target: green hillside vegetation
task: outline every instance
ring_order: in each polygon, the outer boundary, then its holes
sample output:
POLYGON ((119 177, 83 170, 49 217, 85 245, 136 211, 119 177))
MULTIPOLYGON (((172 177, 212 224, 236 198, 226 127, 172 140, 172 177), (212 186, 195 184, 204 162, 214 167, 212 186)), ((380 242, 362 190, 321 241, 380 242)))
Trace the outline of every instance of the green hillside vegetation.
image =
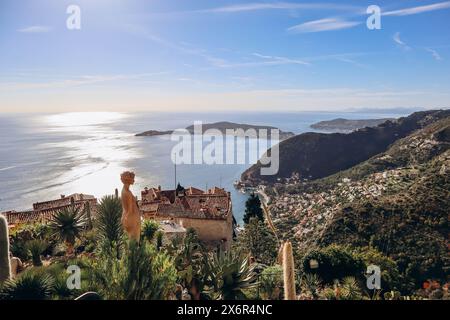
POLYGON ((449 282, 450 260, 448 253, 448 219, 450 204, 450 116, 434 122, 404 138, 400 139, 383 152, 345 171, 314 181, 289 185, 281 185, 276 189, 280 196, 273 199, 271 207, 277 227, 286 237, 294 239, 300 251, 308 253, 312 248, 320 249, 335 243, 356 248, 373 248, 395 262, 402 281, 401 291, 408 292, 417 288, 430 279, 443 283, 449 282), (290 207, 294 212, 286 212, 290 207))

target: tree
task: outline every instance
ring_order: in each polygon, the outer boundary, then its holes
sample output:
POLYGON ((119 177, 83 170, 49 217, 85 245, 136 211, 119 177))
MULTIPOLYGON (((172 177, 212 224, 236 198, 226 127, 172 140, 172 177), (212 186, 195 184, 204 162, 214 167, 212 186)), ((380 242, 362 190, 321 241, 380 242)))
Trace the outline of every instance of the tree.
POLYGON ((263 211, 261 207, 261 202, 258 196, 253 193, 252 193, 247 200, 245 206, 246 206, 245 213, 244 217, 243 218, 244 223, 248 224, 250 220, 250 218, 254 217, 260 220, 260 221, 264 221, 264 216, 263 211))
POLYGON ((249 222, 245 225, 245 229, 238 235, 236 245, 245 252, 250 254, 257 262, 269 265, 274 264, 278 251, 278 244, 273 234, 265 224, 265 223, 255 218, 251 218, 249 222))
POLYGON ((73 206, 71 206, 60 210, 53 214, 50 222, 50 226, 53 231, 54 236, 55 235, 62 241, 67 245, 67 250, 69 254, 73 253, 73 249, 75 242, 76 238, 80 238, 80 235, 86 224, 86 220, 83 212, 73 206))

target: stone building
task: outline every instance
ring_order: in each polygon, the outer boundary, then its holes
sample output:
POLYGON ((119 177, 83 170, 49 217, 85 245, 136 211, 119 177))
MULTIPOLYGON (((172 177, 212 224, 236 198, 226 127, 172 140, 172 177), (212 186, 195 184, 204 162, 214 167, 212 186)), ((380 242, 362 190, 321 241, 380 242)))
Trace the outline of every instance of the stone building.
POLYGON ((161 187, 155 188, 145 188, 141 193, 141 201, 139 201, 139 206, 144 218, 154 219, 158 221, 172 221, 180 225, 185 228, 192 228, 196 230, 201 241, 210 246, 221 246, 226 249, 230 247, 233 235, 233 222, 232 205, 230 193, 221 188, 215 187, 206 191, 192 187, 184 188, 179 185, 175 190, 161 190, 161 187))
POLYGON ((88 208, 92 215, 95 214, 97 207, 97 199, 91 195, 85 195, 80 193, 76 193, 68 196, 63 195, 58 199, 42 202, 33 203, 33 209, 22 211, 9 211, 1 213, 7 218, 9 226, 13 227, 20 224, 33 223, 44 223, 50 220, 53 214, 59 210, 66 208, 72 205, 80 210, 86 211, 88 208))

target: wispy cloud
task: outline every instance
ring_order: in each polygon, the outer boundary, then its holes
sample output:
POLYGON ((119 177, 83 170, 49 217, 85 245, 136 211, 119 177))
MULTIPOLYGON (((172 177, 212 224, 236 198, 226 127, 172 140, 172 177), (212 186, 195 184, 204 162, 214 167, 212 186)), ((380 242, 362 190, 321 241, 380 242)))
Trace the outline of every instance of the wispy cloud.
POLYGON ((392 38, 395 43, 401 47, 406 50, 410 50, 411 49, 400 37, 400 32, 396 32, 393 36, 392 38))
POLYGON ((442 60, 442 58, 439 53, 435 50, 430 48, 425 48, 425 50, 429 52, 435 60, 440 61, 442 60))
POLYGON ((144 28, 134 25, 125 25, 127 31, 137 36, 141 37, 145 39, 159 44, 163 46, 188 55, 196 56, 205 60, 211 65, 215 67, 219 67, 224 66, 227 62, 223 59, 213 56, 209 54, 204 50, 200 48, 196 48, 195 46, 188 44, 184 42, 177 43, 160 37, 149 32, 144 28))
POLYGON ((293 26, 287 29, 288 32, 295 33, 306 33, 327 31, 338 30, 346 29, 354 27, 362 23, 361 22, 344 20, 340 18, 326 18, 324 19, 314 20, 293 26))
POLYGON ((283 2, 257 2, 253 3, 244 3, 242 4, 225 6, 202 10, 199 10, 199 12, 233 13, 251 11, 272 10, 301 10, 299 9, 310 10, 318 9, 343 10, 356 9, 355 6, 333 4, 327 3, 305 3, 283 2))
POLYGON ((31 26, 19 29, 16 31, 23 33, 43 33, 48 32, 52 29, 50 27, 46 26, 41 26, 37 25, 35 26, 31 26))
POLYGON ((257 53, 253 53, 253 56, 266 60, 267 60, 268 63, 277 64, 293 64, 306 65, 310 65, 310 63, 303 60, 298 59, 286 58, 288 57, 275 56, 265 55, 257 53))
POLYGON ((184 42, 177 43, 170 41, 149 33, 145 30, 134 26, 128 26, 130 31, 131 31, 137 35, 141 36, 148 40, 158 43, 163 46, 171 48, 181 53, 199 57, 203 59, 211 66, 217 68, 228 68, 251 67, 269 66, 293 64, 300 65, 310 65, 310 63, 299 59, 295 59, 286 57, 265 55, 257 53, 251 55, 260 59, 259 60, 240 62, 232 62, 212 55, 205 50, 198 48, 191 44, 184 42))
POLYGON ((450 1, 444 1, 446 2, 442 2, 433 4, 414 7, 396 10, 384 12, 383 15, 388 16, 404 16, 418 14, 426 12, 445 9, 449 9, 450 7, 450 1))

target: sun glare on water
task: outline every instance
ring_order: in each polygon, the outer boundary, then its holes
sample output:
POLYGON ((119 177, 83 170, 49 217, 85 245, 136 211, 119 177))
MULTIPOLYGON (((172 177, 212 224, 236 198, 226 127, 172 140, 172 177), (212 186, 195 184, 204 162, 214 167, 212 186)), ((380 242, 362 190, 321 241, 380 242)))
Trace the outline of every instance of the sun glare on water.
POLYGON ((73 112, 69 113, 65 113, 50 115, 45 118, 46 122, 51 126, 60 127, 87 126, 113 123, 114 122, 125 118, 127 116, 125 114, 117 112, 73 112))
POLYGON ((78 112, 50 115, 45 117, 46 130, 53 135, 61 135, 64 139, 40 146, 45 149, 58 150, 58 161, 57 165, 69 168, 58 177, 58 192, 67 194, 76 192, 94 195, 98 197, 113 193, 115 188, 120 187, 120 173, 128 168, 127 162, 137 157, 136 143, 130 138, 134 135, 116 128, 128 116, 122 113, 108 112, 78 112))

